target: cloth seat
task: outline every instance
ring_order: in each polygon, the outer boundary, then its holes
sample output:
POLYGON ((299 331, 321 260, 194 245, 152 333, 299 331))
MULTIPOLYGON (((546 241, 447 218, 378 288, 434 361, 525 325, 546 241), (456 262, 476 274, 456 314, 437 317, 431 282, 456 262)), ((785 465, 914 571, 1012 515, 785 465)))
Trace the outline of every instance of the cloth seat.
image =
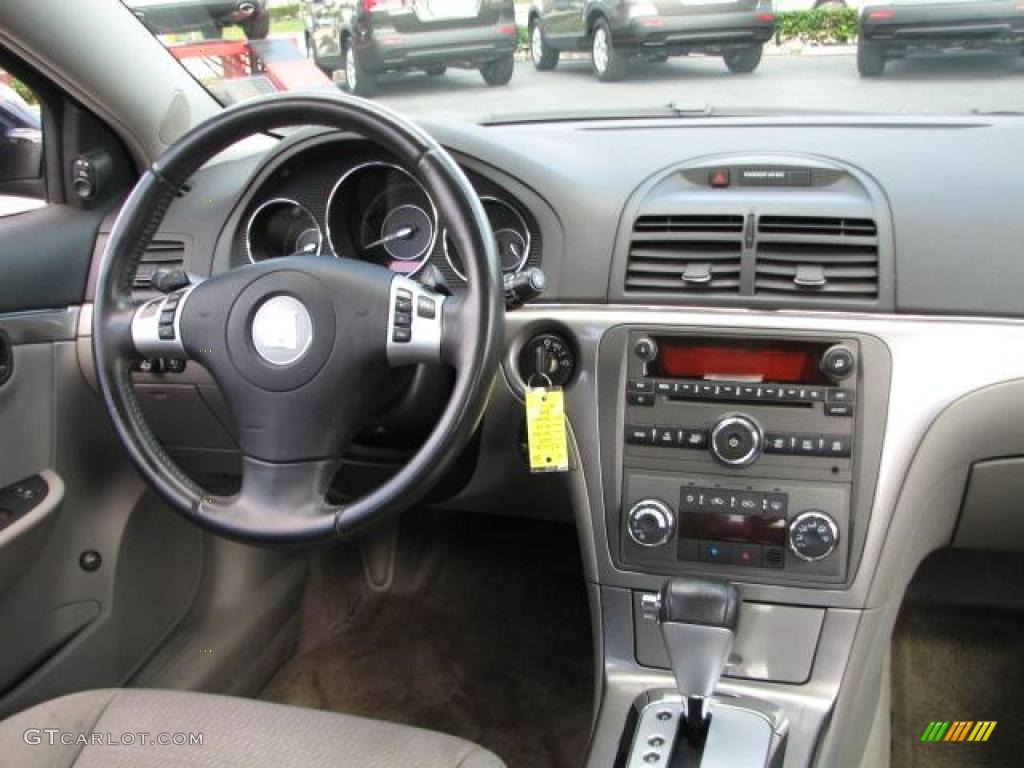
POLYGON ((101 689, 72 694, 36 705, 0 722, 0 764, 28 768, 207 768, 462 768, 504 768, 504 763, 489 751, 460 738, 411 727, 340 714, 247 699, 179 691, 138 689, 101 689), (200 735, 202 743, 188 743, 190 734, 200 735))

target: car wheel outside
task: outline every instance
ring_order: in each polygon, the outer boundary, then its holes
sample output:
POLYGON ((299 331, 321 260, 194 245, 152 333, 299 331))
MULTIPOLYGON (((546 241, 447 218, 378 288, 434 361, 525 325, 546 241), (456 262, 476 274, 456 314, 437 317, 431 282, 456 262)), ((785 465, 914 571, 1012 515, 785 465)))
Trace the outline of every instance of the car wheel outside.
POLYGON ((429 76, 434 77, 439 77, 444 75, 447 69, 447 65, 442 64, 440 65, 433 65, 424 68, 424 72, 429 76))
POLYGON ((498 59, 491 61, 480 67, 480 72, 484 80, 488 86, 503 86, 508 84, 512 77, 514 72, 514 54, 508 54, 498 59))
POLYGON ((250 19, 241 24, 247 39, 258 40, 264 39, 269 35, 271 20, 269 13, 264 13, 256 17, 250 19))
POLYGON ((757 67, 761 60, 763 52, 763 45, 759 45, 728 51, 724 54, 724 61, 729 71, 735 74, 745 74, 753 72, 757 67))
POLYGON ((886 61, 885 46, 859 37, 857 48, 857 66, 859 74, 863 77, 880 77, 884 72, 886 61))
POLYGON ((346 86, 349 92, 359 96, 366 97, 370 96, 376 91, 377 85, 376 75, 367 71, 361 62, 360 58, 350 42, 346 41, 344 45, 344 55, 346 82, 346 86))
POLYGON ((609 26, 605 19, 599 19, 594 26, 591 38, 592 65, 596 76, 601 82, 610 82, 620 80, 625 76, 627 67, 627 58, 614 47, 609 26))
POLYGON ((558 63, 560 52, 548 45, 544 39, 540 19, 535 19, 530 28, 530 42, 531 60, 536 70, 541 71, 553 70, 558 63))

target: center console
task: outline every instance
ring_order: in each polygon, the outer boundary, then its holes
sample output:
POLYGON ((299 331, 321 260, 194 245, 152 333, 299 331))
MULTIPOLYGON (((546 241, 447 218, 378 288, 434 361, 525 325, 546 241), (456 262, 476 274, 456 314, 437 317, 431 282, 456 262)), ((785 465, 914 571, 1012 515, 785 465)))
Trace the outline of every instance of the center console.
POLYGON ((614 556, 626 569, 663 574, 702 573, 752 582, 829 585, 843 582, 848 576, 855 523, 852 502, 865 420, 863 390, 866 339, 850 337, 690 333, 660 328, 631 328, 623 334, 618 398, 622 428, 616 436, 620 468, 619 498, 608 527, 618 533, 614 556))

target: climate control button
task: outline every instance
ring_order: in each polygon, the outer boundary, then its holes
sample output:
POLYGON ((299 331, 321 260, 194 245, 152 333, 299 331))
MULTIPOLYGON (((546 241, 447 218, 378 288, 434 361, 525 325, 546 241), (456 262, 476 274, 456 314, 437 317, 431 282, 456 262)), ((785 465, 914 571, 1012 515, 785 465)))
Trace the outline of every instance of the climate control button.
POLYGON ((814 562, 825 559, 834 552, 838 544, 839 533, 836 523, 829 515, 818 510, 808 510, 797 516, 790 524, 788 537, 790 549, 797 557, 806 562, 814 562))
POLYGON ((634 542, 642 546, 651 547, 661 546, 670 540, 675 531, 676 521, 675 515, 665 502, 655 499, 646 499, 636 503, 629 511, 627 517, 627 527, 629 535, 634 542))
POLYGON ((711 435, 711 452, 720 461, 728 466, 741 467, 751 464, 759 457, 763 444, 761 429, 752 419, 741 414, 732 414, 722 418, 713 429, 711 435))

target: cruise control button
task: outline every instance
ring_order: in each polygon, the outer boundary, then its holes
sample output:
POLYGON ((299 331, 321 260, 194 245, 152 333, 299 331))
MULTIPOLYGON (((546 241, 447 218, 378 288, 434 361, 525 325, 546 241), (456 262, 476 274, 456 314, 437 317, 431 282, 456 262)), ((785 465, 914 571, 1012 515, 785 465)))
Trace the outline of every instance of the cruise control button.
POLYGON ((412 317, 411 313, 405 312, 396 312, 394 316, 394 325, 398 327, 411 327, 412 323, 412 317))
POLYGON ((173 340, 175 337, 175 333, 173 325, 160 325, 158 329, 158 337, 162 340, 173 340))
POLYGON ((396 326, 393 330, 392 340, 395 342, 409 342, 411 339, 411 327, 406 327, 396 326))
POLYGON ((417 312, 418 316, 428 319, 433 319, 436 315, 436 303, 432 298, 425 296, 419 296, 417 299, 417 312))

